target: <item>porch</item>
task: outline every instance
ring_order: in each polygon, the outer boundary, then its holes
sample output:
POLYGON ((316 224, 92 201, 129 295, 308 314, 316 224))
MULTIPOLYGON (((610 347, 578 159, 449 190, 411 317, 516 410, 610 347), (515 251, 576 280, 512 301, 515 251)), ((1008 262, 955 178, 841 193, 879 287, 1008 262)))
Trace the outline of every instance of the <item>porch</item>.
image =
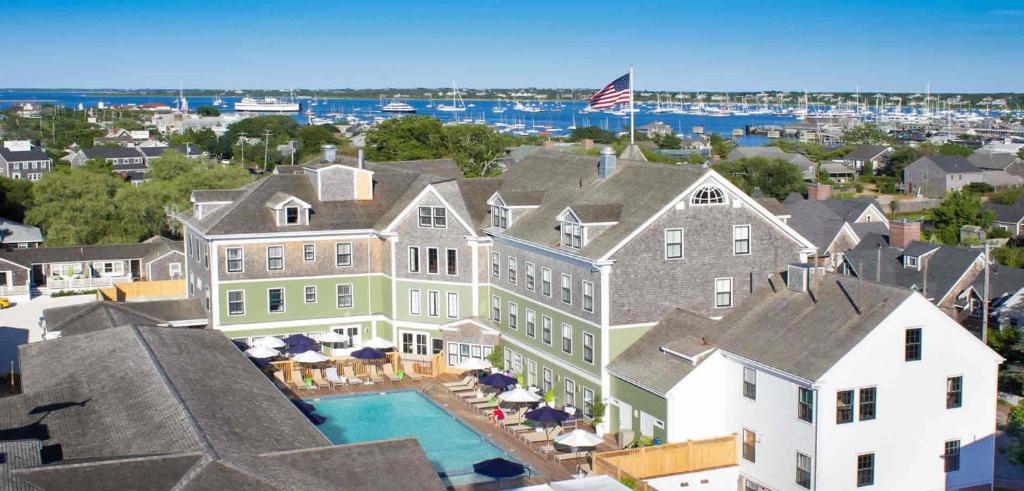
MULTIPOLYGON (((679 488, 687 477, 679 475, 730 468, 737 466, 737 434, 702 440, 689 440, 685 442, 597 453, 593 454, 593 473, 611 476, 620 481, 624 479, 634 483, 634 489, 640 491, 649 491, 656 490, 668 483, 670 487, 679 488), (651 480, 661 481, 652 485, 651 480), (676 479, 664 479, 674 475, 676 479)), ((731 485, 735 489, 735 480, 731 485)), ((700 476, 702 480, 707 478, 700 476)))

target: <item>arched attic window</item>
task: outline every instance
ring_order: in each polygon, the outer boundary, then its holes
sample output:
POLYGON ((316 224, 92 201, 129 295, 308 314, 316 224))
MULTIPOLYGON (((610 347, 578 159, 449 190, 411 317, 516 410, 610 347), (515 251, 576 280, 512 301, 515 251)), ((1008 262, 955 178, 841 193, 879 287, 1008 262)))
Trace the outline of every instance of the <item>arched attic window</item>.
POLYGON ((705 186, 698 189, 693 195, 691 199, 691 204, 696 205, 701 205, 724 204, 725 200, 724 194, 719 188, 712 186, 705 186))

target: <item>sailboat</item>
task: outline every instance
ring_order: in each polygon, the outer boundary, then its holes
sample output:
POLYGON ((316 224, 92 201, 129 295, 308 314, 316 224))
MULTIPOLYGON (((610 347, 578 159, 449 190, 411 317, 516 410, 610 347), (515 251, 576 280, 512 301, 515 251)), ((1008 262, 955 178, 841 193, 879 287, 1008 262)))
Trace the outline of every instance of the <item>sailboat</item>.
POLYGON ((492 107, 492 112, 497 114, 501 114, 505 112, 506 108, 504 107, 500 101, 497 101, 492 107))
POLYGON ((444 112, 462 112, 466 110, 466 107, 463 101, 460 93, 454 81, 453 82, 452 105, 443 104, 439 104, 436 106, 436 110, 444 112))

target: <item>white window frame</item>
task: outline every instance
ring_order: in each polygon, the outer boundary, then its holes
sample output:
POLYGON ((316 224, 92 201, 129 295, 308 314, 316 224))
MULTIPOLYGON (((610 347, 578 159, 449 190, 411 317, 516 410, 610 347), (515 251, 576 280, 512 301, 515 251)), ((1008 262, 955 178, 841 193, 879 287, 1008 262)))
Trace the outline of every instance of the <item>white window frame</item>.
POLYGON ((245 290, 228 290, 226 298, 227 298, 227 308, 228 316, 245 316, 245 290), (232 293, 241 293, 241 298, 240 302, 241 306, 241 311, 236 313, 232 313, 231 307, 232 303, 231 296, 232 293))
POLYGON ((574 341, 573 326, 567 323, 561 323, 561 345, 560 347, 562 352, 569 355, 573 355, 573 345, 574 341), (566 341, 568 341, 569 350, 565 349, 566 345, 566 341))
POLYGON ((561 273, 560 278, 560 298, 561 302, 568 305, 572 305, 572 278, 570 274, 565 273, 561 273), (568 289, 568 295, 565 294, 568 289))
POLYGON ((491 276, 495 278, 500 278, 500 272, 501 268, 500 261, 500 254, 496 251, 491 251, 491 276))
POLYGON ((541 272, 541 293, 545 296, 552 297, 553 284, 552 273, 551 268, 542 267, 541 272))
POLYGON ((714 299, 713 299, 715 308, 729 308, 733 306, 734 302, 734 283, 732 277, 720 277, 714 279, 714 299), (719 281, 728 281, 728 285, 729 287, 727 291, 729 295, 729 303, 724 305, 719 303, 718 298, 720 293, 724 293, 724 291, 719 291, 719 281))
POLYGON ((554 378, 552 369, 546 366, 545 365, 542 369, 541 389, 543 393, 542 395, 546 394, 549 391, 553 391, 554 378))
POLYGON ((496 205, 491 205, 492 222, 492 226, 504 230, 508 228, 509 212, 509 208, 496 205))
POLYGON ((582 336, 582 350, 581 354, 584 362, 593 365, 595 364, 595 347, 594 343, 595 339, 593 335, 589 332, 583 331, 582 336), (587 360, 587 350, 588 340, 589 338, 590 350, 590 360, 587 360))
POLYGON ((508 282, 513 285, 517 284, 518 276, 518 262, 516 257, 510 255, 507 257, 508 275, 508 282))
POLYGON ((495 295, 493 295, 491 303, 491 319, 496 323, 500 324, 501 320, 501 298, 495 295))
POLYGON ((171 278, 179 277, 182 276, 182 264, 179 262, 173 262, 168 264, 168 273, 171 278))
POLYGON ((561 246, 577 250, 581 250, 583 246, 583 237, 584 235, 583 226, 577 223, 566 221, 562 221, 560 226, 561 232, 561 246))
POLYGON ((284 225, 296 225, 301 224, 301 210, 299 206, 288 206, 283 209, 284 215, 284 225), (295 222, 289 221, 289 212, 294 211, 295 215, 295 222))
POLYGON ((567 406, 576 407, 576 382, 572 379, 568 377, 564 377, 564 381, 563 406, 567 406))
POLYGON ((525 332, 527 336, 536 339, 537 326, 536 325, 536 313, 534 310, 527 308, 525 311, 525 332))
POLYGON ((536 291, 536 267, 534 263, 529 262, 525 262, 525 286, 528 291, 536 291))
POLYGON ((594 313, 594 286, 593 282, 582 280, 582 297, 583 295, 582 305, 583 311, 590 313, 594 313), (589 308, 588 305, 588 300, 589 302, 589 308))
POLYGON ((683 228, 669 228, 664 230, 664 260, 680 260, 685 258, 685 233, 683 228), (670 245, 676 244, 676 242, 670 242, 669 233, 679 231, 679 239, 678 243, 679 247, 679 256, 671 256, 669 250, 670 245))
POLYGON ((447 229, 447 210, 445 207, 419 206, 418 208, 417 221, 418 228, 428 228, 447 229), (427 226, 423 222, 423 218, 429 217, 430 222, 427 226))
POLYGON ((508 327, 514 330, 518 330, 519 321, 518 304, 512 301, 508 301, 508 327))
POLYGON ((352 242, 337 242, 335 245, 336 267, 352 267, 353 261, 354 250, 352 242), (348 253, 342 253, 341 250, 343 246, 347 247, 348 253), (347 255, 347 262, 342 262, 342 257, 347 255))
POLYGON ((287 304, 286 299, 286 289, 282 287, 267 288, 267 299, 268 313, 275 314, 281 313, 285 313, 287 304), (270 292, 276 290, 280 290, 281 294, 281 310, 277 311, 271 310, 270 292))
POLYGON ((549 346, 553 346, 553 321, 551 317, 542 314, 541 331, 541 342, 549 346), (547 338, 545 341, 544 336, 546 332, 547 338))
POLYGON ((317 302, 318 293, 317 292, 317 286, 313 285, 306 285, 304 288, 304 303, 308 304, 317 302), (313 298, 311 302, 309 297, 310 289, 312 289, 313 298))
POLYGON ((420 290, 416 289, 409 289, 409 314, 418 316, 421 315, 421 294, 420 290))
POLYGON ((537 387, 537 364, 535 360, 531 359, 527 359, 527 376, 526 378, 527 386, 533 387, 537 387))
POLYGON ((701 187, 694 191, 693 195, 691 195, 690 204, 693 206, 710 206, 723 205, 727 203, 724 191, 720 187, 708 184, 701 187), (717 193, 717 197, 701 197, 698 203, 698 196, 704 192, 710 193, 717 193), (713 199, 717 201, 710 201, 713 199))
POLYGON ((426 260, 427 266, 426 273, 429 275, 436 275, 440 274, 441 259, 440 258, 440 252, 439 248, 435 247, 427 247, 426 252, 427 257, 426 260), (435 267, 434 271, 431 271, 431 255, 432 251, 436 258, 434 263, 435 267))
POLYGON ((459 309, 459 296, 457 292, 448 292, 446 296, 446 305, 447 317, 454 319, 458 318, 460 314, 459 309))
POLYGON ((733 255, 738 255, 742 256, 751 255, 752 253, 751 225, 747 224, 733 225, 733 255), (747 252, 737 252, 737 245, 745 239, 747 252), (746 238, 744 239, 738 238, 737 232, 741 230, 746 230, 746 238))
POLYGON ((437 290, 427 290, 427 315, 430 317, 440 317, 440 304, 439 306, 440 292, 437 290))
POLYGON ((271 245, 266 247, 266 251, 267 257, 266 263, 267 271, 283 271, 285 268, 285 250, 284 245, 271 245), (281 252, 280 256, 281 266, 280 268, 271 268, 271 259, 273 259, 271 256, 271 249, 277 249, 279 248, 281 252))
MULTIPOLYGON (((244 272, 244 248, 240 247, 229 247, 225 249, 225 263, 226 271, 230 273, 239 272, 244 272), (230 255, 232 251, 238 251, 239 255, 237 259, 231 259, 230 255), (238 269, 232 269, 231 264, 232 260, 238 261, 239 267, 238 269)), ((269 259, 268 264, 269 266, 269 259)))
POLYGON ((446 275, 452 276, 456 276, 459 274, 458 267, 458 250, 453 248, 445 248, 445 270, 446 275))
POLYGON ((316 248, 314 243, 303 243, 303 258, 304 262, 312 262, 316 260, 316 248))
POLYGON ((336 285, 336 302, 337 308, 342 309, 354 308, 354 285, 350 283, 340 283, 336 285), (342 305, 342 297, 348 297, 348 305, 342 305), (348 294, 342 294, 341 292, 342 287, 348 287, 348 294))
POLYGON ((419 254, 419 246, 408 246, 408 253, 407 262, 408 272, 413 273, 417 273, 421 272, 421 266, 419 254))

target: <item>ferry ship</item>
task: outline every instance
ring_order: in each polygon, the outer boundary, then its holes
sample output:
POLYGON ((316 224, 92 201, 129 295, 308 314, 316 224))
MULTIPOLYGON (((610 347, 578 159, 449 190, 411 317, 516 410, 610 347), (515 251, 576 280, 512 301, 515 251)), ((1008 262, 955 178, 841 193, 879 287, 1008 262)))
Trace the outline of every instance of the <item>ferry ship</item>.
POLYGON ((255 98, 247 96, 241 99, 241 101, 234 103, 234 110, 241 112, 301 112, 301 106, 298 102, 282 100, 272 97, 255 98))
POLYGON ((397 101, 392 101, 382 106, 381 111, 387 113, 416 113, 416 109, 408 103, 397 101))

